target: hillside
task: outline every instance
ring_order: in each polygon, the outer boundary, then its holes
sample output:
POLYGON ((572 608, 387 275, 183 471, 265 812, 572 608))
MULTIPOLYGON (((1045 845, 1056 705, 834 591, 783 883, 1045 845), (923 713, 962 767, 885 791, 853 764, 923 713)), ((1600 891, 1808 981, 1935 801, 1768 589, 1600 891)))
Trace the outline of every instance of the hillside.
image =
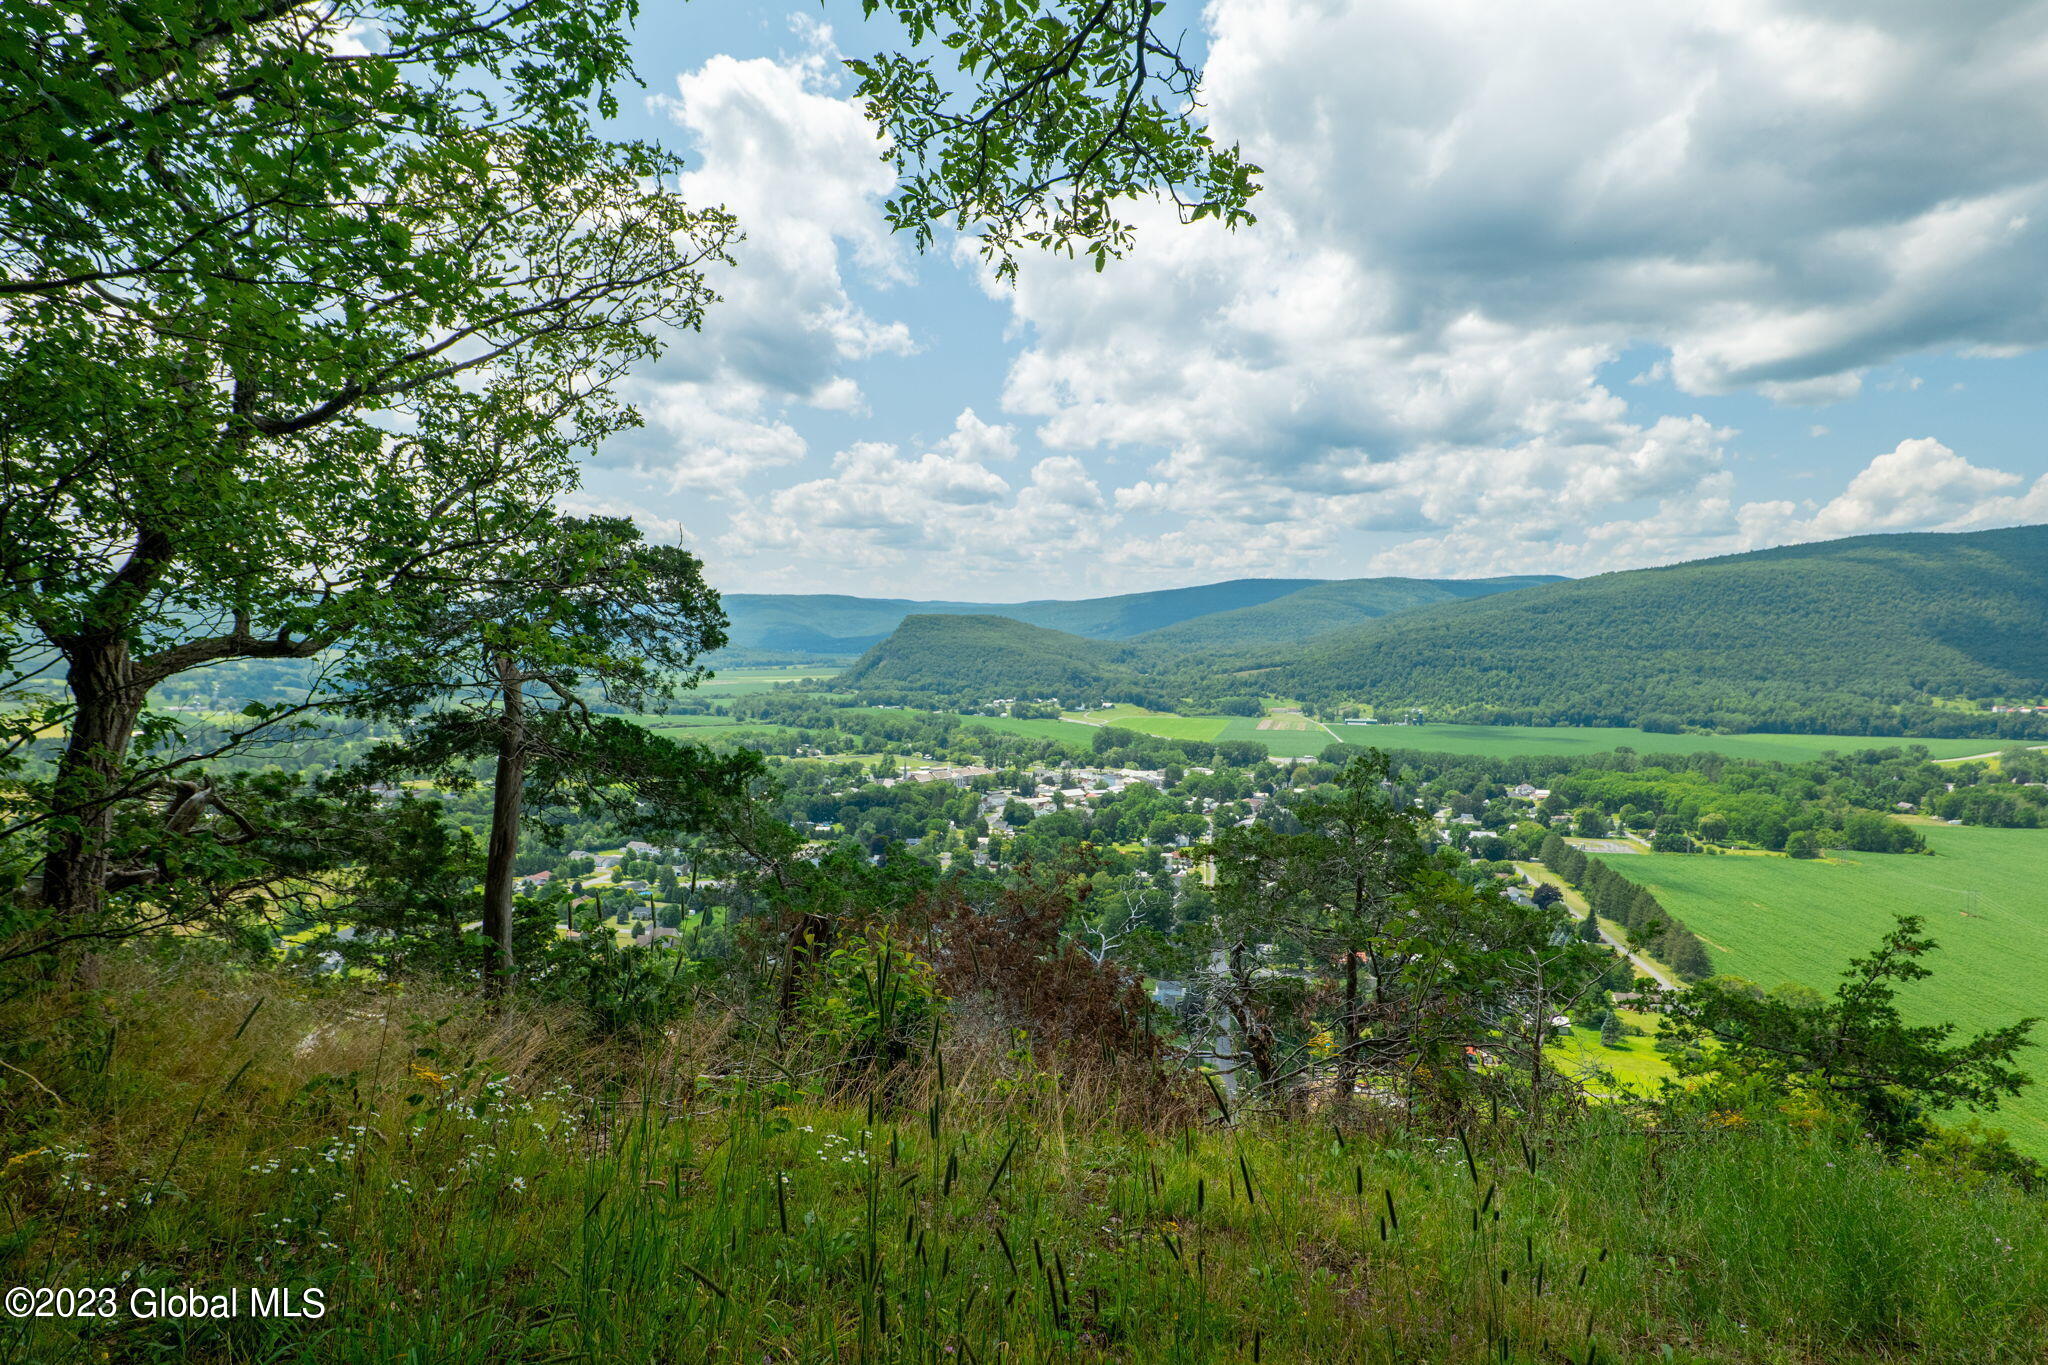
POLYGON ((1541 576, 1476 580, 1362 579, 1242 579, 1202 585, 1076 600, 1043 599, 1013 603, 935 601, 831 595, 725 594, 731 650, 852 656, 874 646, 912 615, 973 615, 1002 617, 1091 639, 1112 640, 1142 639, 1165 650, 1290 643, 1354 623, 1409 609, 1558 580, 1541 576))
POLYGON ((1022 697, 1052 696, 1074 700, 1130 675, 1118 662, 1119 647, 995 615, 912 615, 887 638, 870 649, 837 680, 840 685, 876 690, 971 692, 1022 697))
POLYGON ((1541 586, 1473 601, 1427 607, 1311 640, 1261 677, 1265 687, 1312 699, 1347 697, 1509 720, 1622 725, 1649 714, 1723 727, 1796 730, 1908 724, 1923 734, 1985 726, 1988 716, 1931 708, 1935 699, 2037 697, 2048 691, 2048 525, 1971 533, 1873 536, 1781 548, 1541 586))
POLYGON ((1401 578, 1372 578, 1320 582, 1260 604, 1212 613, 1137 636, 1134 644, 1163 651, 1206 651, 1298 643, 1342 628, 1421 607, 1471 599, 1562 580, 1553 575, 1465 580, 1432 580, 1401 578))
POLYGON ((1256 606, 1323 583, 1314 579, 1245 579, 1205 585, 1078 600, 1045 599, 1016 603, 935 601, 831 595, 727 594, 722 598, 730 623, 730 648, 851 655, 873 646, 913 615, 963 615, 998 616, 1094 639, 1123 639, 1200 617, 1256 606))

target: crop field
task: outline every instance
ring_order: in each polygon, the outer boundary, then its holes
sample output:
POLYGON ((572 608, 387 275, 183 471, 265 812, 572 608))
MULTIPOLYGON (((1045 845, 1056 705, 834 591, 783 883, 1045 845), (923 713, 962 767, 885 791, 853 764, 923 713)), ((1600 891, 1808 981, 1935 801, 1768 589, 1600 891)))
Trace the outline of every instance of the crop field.
POLYGON ((1263 744, 1275 757, 1315 757, 1334 742, 1331 733, 1315 722, 1307 722, 1308 728, 1280 730, 1261 728, 1261 717, 1229 717, 1217 738, 1224 740, 1242 740, 1263 744))
POLYGON ((1006 717, 970 716, 963 718, 963 728, 978 727, 1003 733, 1038 739, 1049 739, 1085 747, 1092 743, 1095 727, 1071 721, 1048 719, 1017 719, 1006 717))
POLYGON ((1218 738, 1228 718, 1217 716, 1190 717, 1128 705, 1119 705, 1115 707, 1067 714, 1069 719, 1097 726, 1115 726, 1172 739, 1212 741, 1218 738))
POLYGON ((1923 745, 1937 758, 1961 757, 1997 750, 1999 742, 1985 739, 1905 739, 1893 737, 1755 734, 1728 735, 1664 734, 1619 727, 1527 727, 1444 724, 1357 726, 1338 724, 1331 727, 1351 745, 1492 757, 1604 753, 1625 745, 1647 754, 1716 752, 1735 758, 1796 762, 1816 757, 1824 752, 1923 745))
POLYGON ((715 697, 731 697, 768 691, 778 683, 821 680, 837 675, 837 669, 766 667, 762 668, 730 667, 717 669, 715 676, 699 684, 696 690, 715 697))
MULTIPOLYGON (((1919 826, 1936 856, 1835 853, 1820 861, 1657 854, 1626 860, 1625 875, 1650 887, 1664 904, 1707 942, 1716 969, 1748 978, 1767 988, 1790 980, 1828 991, 1850 957, 1870 949, 1899 913, 1921 914, 1940 949, 1926 961, 1935 975, 1902 991, 1901 1008, 1916 1022, 1952 1022, 1969 1032, 2048 1010, 2048 831, 1927 825, 1919 826)), ((2048 1155, 2048 1053, 2038 1048, 2031 1057, 2044 1083, 1990 1119, 2036 1155, 2048 1155)))

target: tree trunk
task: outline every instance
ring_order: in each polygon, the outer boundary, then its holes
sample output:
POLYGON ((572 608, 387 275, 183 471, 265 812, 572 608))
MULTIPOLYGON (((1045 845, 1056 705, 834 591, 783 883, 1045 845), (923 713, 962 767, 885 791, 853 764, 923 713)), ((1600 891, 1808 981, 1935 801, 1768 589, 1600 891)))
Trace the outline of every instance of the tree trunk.
POLYGON ((111 794, 118 788, 147 691, 137 683, 125 641, 102 639, 65 641, 64 648, 69 661, 68 680, 75 706, 67 741, 57 766, 52 791, 53 820, 43 862, 42 897, 58 932, 87 923, 101 911, 111 860, 111 841, 115 804, 111 794))
POLYGON ((522 681, 509 656, 499 655, 495 661, 501 682, 502 720, 493 791, 492 820, 488 844, 484 896, 483 931, 494 947, 485 982, 494 992, 509 988, 514 970, 513 939, 513 886, 523 812, 523 783, 527 760, 526 721, 522 681))
POLYGON ((1345 950, 1345 969, 1344 1038, 1339 1077, 1343 1096, 1349 1098, 1354 1094, 1360 1040, 1358 951, 1347 943, 1345 950))

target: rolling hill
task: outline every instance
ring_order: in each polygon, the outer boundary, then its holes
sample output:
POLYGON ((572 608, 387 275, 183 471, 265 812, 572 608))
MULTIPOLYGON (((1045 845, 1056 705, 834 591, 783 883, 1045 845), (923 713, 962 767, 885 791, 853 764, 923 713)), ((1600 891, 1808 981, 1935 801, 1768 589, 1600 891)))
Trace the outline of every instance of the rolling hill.
POLYGON ((1544 585, 1478 600, 1426 607, 1311 639, 1257 675, 1265 687, 1310 699, 1358 698, 1479 718, 1585 724, 1627 724, 1649 715, 1733 729, 1839 730, 1909 724, 1911 733, 1981 733, 1990 718, 1953 704, 1960 699, 2036 698, 2048 692, 2048 525, 1971 533, 1882 535, 1800 545, 1544 585))
POLYGON ((1433 603, 1460 600, 1558 579, 1546 577, 1473 580, 1363 579, 1249 579, 1088 599, 989 603, 853 597, 838 595, 725 594, 723 601, 730 621, 728 649, 844 656, 857 654, 880 642, 912 614, 998 616, 1091 639, 1120 640, 1148 637, 1164 649, 1293 642, 1356 622, 1433 603))
POLYGON ((1426 606, 1471 599, 1562 580, 1550 575, 1467 580, 1432 580, 1397 578, 1356 579, 1319 582, 1256 605, 1215 612, 1135 636, 1134 643, 1153 652, 1236 649, 1296 643, 1345 627, 1426 606))
POLYGON ((1093 639, 1123 639, 1203 616, 1256 606, 1323 583, 1314 579, 1245 579, 1206 585, 1089 599, 990 603, 873 598, 828 595, 727 594, 722 598, 729 620, 729 648, 836 655, 855 655, 880 642, 912 615, 997 616, 1093 639))
POLYGON ((1120 646, 993 615, 909 615, 891 635, 868 650, 837 681, 839 686, 874 691, 921 691, 1077 699, 1131 676, 1120 662, 1120 646))

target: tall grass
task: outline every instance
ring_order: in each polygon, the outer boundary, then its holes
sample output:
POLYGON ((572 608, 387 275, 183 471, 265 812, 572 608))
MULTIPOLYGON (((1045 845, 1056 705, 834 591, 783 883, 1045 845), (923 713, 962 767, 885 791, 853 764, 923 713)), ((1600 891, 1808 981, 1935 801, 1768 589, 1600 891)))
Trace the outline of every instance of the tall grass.
POLYGON ((1611 1113, 1532 1142, 1506 1130, 1453 1135, 1352 1132, 1324 1120, 1216 1125, 1214 1106, 1140 1127, 1073 1077, 1001 1047, 954 1043, 942 1094, 931 1068, 881 1106, 847 1093, 827 1103, 798 1075, 720 1075, 722 1022, 706 1017, 654 1052, 623 1061, 559 1016, 487 1013, 459 997, 295 995, 267 976, 158 975, 132 964, 109 995, 15 1001, 6 1025, 55 1040, 1 1075, 0 1276, 7 1284, 292 1285, 324 1288, 330 1308, 316 1321, 0 1323, 0 1357, 8 1360, 405 1361, 1174 1361, 2034 1361, 2048 1358, 2048 1223, 2041 1203, 1988 1180, 1970 1185, 1774 1125, 1700 1120, 1653 1132, 1611 1113))

